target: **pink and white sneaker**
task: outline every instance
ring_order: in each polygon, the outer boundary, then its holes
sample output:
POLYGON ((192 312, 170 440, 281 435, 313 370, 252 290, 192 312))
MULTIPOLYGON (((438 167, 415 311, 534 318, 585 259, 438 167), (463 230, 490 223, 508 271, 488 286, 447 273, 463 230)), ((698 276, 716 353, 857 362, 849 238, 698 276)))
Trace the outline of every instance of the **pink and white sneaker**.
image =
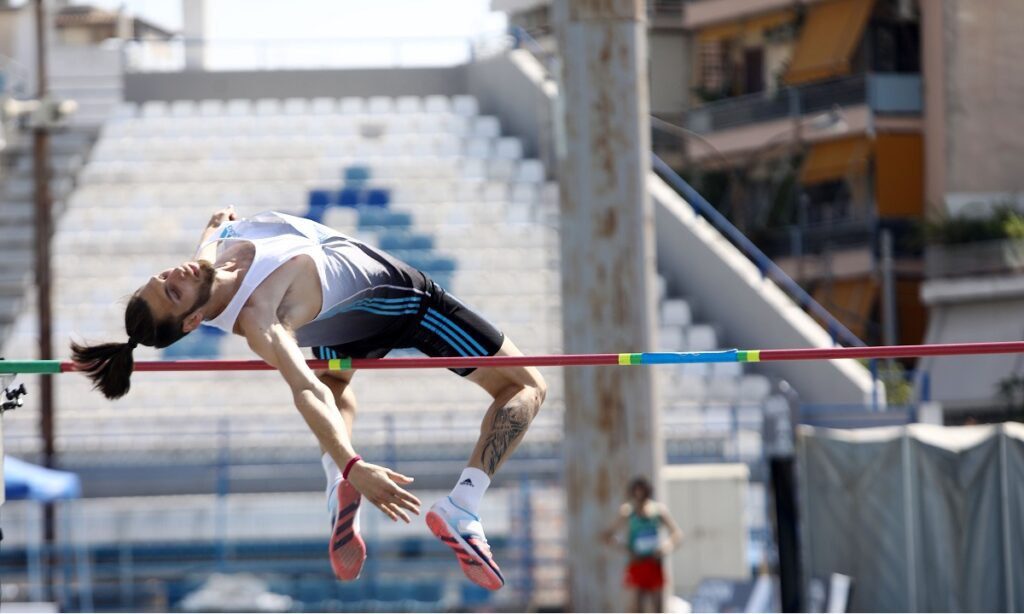
POLYGON ((504 584, 504 579, 498 566, 494 561, 481 524, 479 517, 458 506, 449 496, 433 504, 426 516, 426 522, 432 533, 453 551, 466 577, 476 584, 490 590, 499 590, 504 584))
POLYGON ((359 533, 359 508, 361 501, 361 495, 347 480, 336 483, 328 500, 328 508, 330 513, 332 530, 329 545, 329 559, 335 576, 341 581, 350 581, 358 578, 366 558, 366 549, 365 544, 359 533))

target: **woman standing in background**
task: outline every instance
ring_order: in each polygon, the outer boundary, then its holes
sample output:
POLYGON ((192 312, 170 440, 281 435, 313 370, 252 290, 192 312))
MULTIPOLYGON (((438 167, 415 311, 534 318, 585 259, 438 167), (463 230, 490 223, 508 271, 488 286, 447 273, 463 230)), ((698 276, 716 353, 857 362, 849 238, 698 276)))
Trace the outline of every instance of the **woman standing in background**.
POLYGON ((626 588, 632 591, 633 599, 630 607, 633 612, 664 612, 663 603, 664 572, 662 559, 680 545, 683 539, 683 533, 668 512, 666 507, 653 499, 653 487, 646 478, 636 477, 630 483, 627 491, 629 500, 621 506, 619 514, 612 526, 604 534, 606 543, 624 547, 629 555, 629 562, 625 570, 624 581, 626 588), (616 538, 623 528, 627 528, 626 541, 621 543, 616 538), (660 529, 663 525, 668 532, 668 540, 662 540, 660 529), (651 604, 651 610, 644 609, 647 603, 651 604))

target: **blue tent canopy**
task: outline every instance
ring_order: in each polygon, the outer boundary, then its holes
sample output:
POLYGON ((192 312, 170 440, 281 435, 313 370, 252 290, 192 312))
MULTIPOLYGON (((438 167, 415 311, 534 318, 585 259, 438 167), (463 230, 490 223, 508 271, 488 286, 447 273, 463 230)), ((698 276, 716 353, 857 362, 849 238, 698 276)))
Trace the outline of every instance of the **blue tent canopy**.
POLYGON ((32 500, 46 502, 65 499, 73 499, 81 496, 81 486, 79 477, 75 473, 54 470, 31 464, 10 456, 4 456, 3 465, 3 473, 5 485, 5 495, 7 500, 32 500))

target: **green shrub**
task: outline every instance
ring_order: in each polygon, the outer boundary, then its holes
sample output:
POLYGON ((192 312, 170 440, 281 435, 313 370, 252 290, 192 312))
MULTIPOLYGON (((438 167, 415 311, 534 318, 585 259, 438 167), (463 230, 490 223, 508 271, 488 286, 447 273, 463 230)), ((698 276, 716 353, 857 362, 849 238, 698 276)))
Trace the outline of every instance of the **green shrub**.
POLYGON ((926 225, 926 238, 930 244, 953 245, 1004 239, 1024 239, 1024 215, 1008 205, 1003 205, 996 208, 989 217, 951 216, 929 221, 926 225))

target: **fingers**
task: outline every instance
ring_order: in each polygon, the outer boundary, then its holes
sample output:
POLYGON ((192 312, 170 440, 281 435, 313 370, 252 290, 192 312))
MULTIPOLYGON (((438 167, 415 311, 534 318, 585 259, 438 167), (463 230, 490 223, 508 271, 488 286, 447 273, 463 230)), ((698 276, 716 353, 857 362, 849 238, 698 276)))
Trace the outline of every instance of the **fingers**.
POLYGON ((419 499, 410 493, 400 489, 397 494, 398 500, 403 507, 419 515, 419 510, 421 503, 419 499))
POLYGON ((409 515, 401 508, 399 504, 394 501, 381 501, 374 504, 386 515, 393 521, 403 520, 408 525, 411 521, 409 515))
POLYGON ((396 503, 389 503, 388 506, 392 512, 400 518, 408 525, 411 521, 409 515, 396 503))
POLYGON ((408 484, 413 482, 414 478, 400 474, 392 470, 388 469, 387 472, 390 479, 399 484, 408 484))
POLYGON ((393 521, 397 521, 398 518, 394 511, 390 509, 390 507, 386 503, 374 501, 374 504, 386 515, 393 521))

